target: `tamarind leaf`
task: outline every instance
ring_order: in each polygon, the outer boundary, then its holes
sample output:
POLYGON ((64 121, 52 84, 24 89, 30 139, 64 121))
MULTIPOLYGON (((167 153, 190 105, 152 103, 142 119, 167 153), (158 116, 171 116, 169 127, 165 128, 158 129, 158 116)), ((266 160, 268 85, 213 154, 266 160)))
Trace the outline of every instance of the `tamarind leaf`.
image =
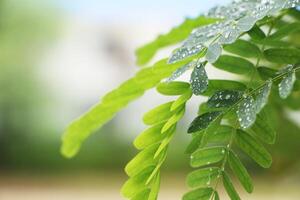
POLYGON ((144 169, 150 166, 154 166, 158 163, 159 159, 160 158, 154 159, 153 158, 160 144, 154 144, 146 148, 140 152, 126 165, 125 170, 126 174, 130 177, 131 177, 137 174, 142 171, 144 171, 144 169))
POLYGON ((210 63, 212 63, 216 62, 221 55, 222 53, 222 49, 223 49, 221 44, 219 43, 214 43, 210 45, 209 46, 207 50, 206 56, 206 60, 210 63))
POLYGON ((259 67, 258 66, 257 70, 259 74, 259 75, 263 80, 267 80, 276 76, 277 70, 272 69, 267 67, 261 67, 263 66, 259 67))
POLYGON ((264 168, 268 168, 271 166, 272 162, 272 158, 271 156, 265 148, 259 142, 246 132, 242 130, 238 129, 240 130, 237 130, 236 141, 237 145, 247 154, 257 163, 264 168))
POLYGON ((236 175, 243 186, 248 193, 252 193, 253 191, 253 186, 251 178, 247 171, 247 170, 242 163, 238 157, 234 152, 230 151, 229 150, 228 159, 228 160, 230 167, 235 174, 236 175))
POLYGON ((194 167, 200 167, 212 164, 219 162, 224 158, 226 151, 227 150, 223 147, 210 147, 208 148, 200 149, 194 152, 191 156, 191 166, 194 167))
POLYGON ((207 74, 205 70, 205 63, 198 62, 191 75, 191 77, 190 82, 193 93, 193 94, 198 95, 200 95, 207 90, 209 82, 207 74))
POLYGON ((181 95, 187 92, 190 88, 190 84, 185 82, 181 82, 177 81, 178 82, 162 83, 158 84, 157 88, 156 88, 158 92, 164 95, 174 96, 181 95))
POLYGON ((242 57, 251 58, 255 58, 260 57, 262 53, 257 45, 254 44, 248 41, 240 39, 239 39, 233 43, 229 45, 226 45, 224 48, 225 51, 235 54, 242 57))
POLYGON ((242 96, 242 92, 241 91, 227 90, 222 90, 224 91, 219 91, 217 92, 208 100, 207 105, 212 108, 226 108, 232 106, 238 102, 242 96))
POLYGON ((157 124, 149 128, 144 131, 136 138, 134 142, 134 146, 139 150, 141 150, 151 145, 159 142, 163 140, 165 137, 161 132, 162 129, 165 124, 165 122, 163 122, 158 124, 157 124))
POLYGON ((222 172, 223 182, 224 187, 227 192, 227 193, 231 200, 240 200, 240 198, 236 190, 235 189, 231 180, 227 174, 226 172, 222 172))
POLYGON ((213 64, 216 68, 229 72, 243 75, 251 73, 254 69, 255 71, 254 65, 249 61, 243 58, 239 57, 231 56, 227 55, 223 55, 214 63, 213 64))
POLYGON ((209 112, 199 116, 193 120, 193 121, 190 125, 188 131, 188 133, 192 133, 200 131, 207 128, 212 122, 222 114, 222 112, 216 111, 214 112, 209 112))
POLYGON ((243 129, 246 129, 250 127, 255 123, 257 111, 256 105, 255 101, 252 96, 246 96, 242 102, 238 105, 238 108, 236 112, 238 117, 238 120, 240 124, 243 129))
POLYGON ((263 30, 260 29, 262 28, 258 27, 260 26, 254 25, 251 30, 250 30, 247 32, 250 37, 252 38, 250 39, 257 40, 262 40, 262 39, 266 38, 266 36, 263 30))
POLYGON ((160 181, 161 177, 159 172, 154 180, 154 182, 153 182, 151 191, 149 195, 149 198, 146 200, 157 200, 158 195, 160 187, 160 181))
POLYGON ((211 196, 213 195, 214 191, 212 188, 199 188, 197 189, 192 191, 187 193, 187 194, 184 195, 182 199, 185 200, 210 200, 211 196))
POLYGON ((300 23, 298 22, 293 22, 295 23, 290 23, 283 26, 274 33, 269 36, 268 36, 267 40, 279 40, 290 35, 292 33, 296 32, 300 30, 300 23))
POLYGON ((166 132, 174 125, 184 116, 185 112, 185 108, 183 107, 182 109, 177 112, 170 118, 168 120, 165 124, 161 130, 161 133, 165 133, 166 132))
POLYGON ((269 61, 274 63, 285 64, 295 64, 299 62, 300 62, 300 51, 299 49, 291 48, 271 48, 264 51, 264 57, 269 61))
POLYGON ((166 81, 167 83, 171 82, 175 80, 185 73, 187 71, 195 67, 197 63, 196 61, 191 61, 190 63, 186 64, 179 68, 174 72, 173 73, 166 81))
POLYGON ((217 92, 219 91, 226 90, 232 90, 243 91, 247 88, 245 84, 242 83, 237 81, 227 80, 209 80, 208 88, 207 89, 202 95, 205 96, 211 96, 217 92))
POLYGON ((193 136, 192 140, 187 147, 185 151, 185 154, 191 154, 195 152, 199 147, 203 136, 203 131, 198 133, 197 133, 193 136))
POLYGON ((266 112, 265 108, 261 113, 257 115, 257 117, 256 121, 252 127, 251 128, 251 129, 256 136, 262 140, 260 141, 262 141, 268 144, 274 144, 276 140, 276 133, 274 129, 269 125, 268 121, 268 117, 266 113, 266 112))
POLYGON ((149 195, 151 191, 149 188, 147 188, 143 190, 137 194, 135 196, 130 199, 132 200, 148 200, 149 196, 149 195))
POLYGON ((283 69, 282 72, 288 72, 287 75, 285 75, 281 82, 280 82, 278 87, 279 89, 279 94, 282 99, 285 99, 292 93, 293 87, 296 81, 296 75, 294 70, 293 69, 293 65, 289 65, 283 69))
POLYGON ((191 89, 190 88, 187 92, 182 95, 176 100, 174 102, 171 107, 171 111, 173 111, 177 109, 184 104, 191 98, 193 94, 191 89))
POLYGON ((187 177, 187 182, 188 186, 192 188, 206 186, 210 185, 212 181, 213 181, 218 177, 220 173, 220 169, 216 167, 210 167, 212 168, 208 168, 200 169, 190 173, 187 177))
POLYGON ((137 198, 136 194, 137 195, 139 196, 143 195, 144 197, 145 193, 145 189, 147 189, 146 184, 147 179, 150 175, 154 169, 154 166, 150 166, 145 169, 129 179, 123 186, 121 190, 122 195, 127 198, 131 198, 135 196, 136 200, 137 198), (141 193, 142 191, 142 195, 141 193))
POLYGON ((268 99, 270 95, 272 87, 273 82, 271 81, 273 80, 268 80, 264 86, 264 87, 260 89, 258 95, 257 95, 255 100, 256 108, 256 113, 260 113, 261 110, 265 107, 268 102, 268 99))
POLYGON ((173 102, 170 102, 163 104, 157 107, 156 107, 148 112, 144 115, 143 120, 146 125, 153 125, 169 119, 174 113, 170 111, 172 106, 173 102))

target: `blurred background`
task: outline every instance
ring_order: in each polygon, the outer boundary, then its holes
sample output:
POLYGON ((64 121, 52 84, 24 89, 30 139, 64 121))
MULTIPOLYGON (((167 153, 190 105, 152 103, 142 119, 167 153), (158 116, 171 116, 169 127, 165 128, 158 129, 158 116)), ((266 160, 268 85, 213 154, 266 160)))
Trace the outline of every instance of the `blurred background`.
MULTIPOLYGON (((0 170, 0 200, 69 200, 92 200, 96 199, 111 200, 123 199, 119 194, 119 190, 126 178, 123 169, 127 161, 131 159, 136 152, 132 145, 133 139, 145 128, 141 120, 143 113, 166 99, 151 91, 120 113, 116 118, 88 140, 77 157, 71 160, 64 159, 59 152, 61 134, 69 122, 84 112, 92 105, 99 101, 102 96, 128 78, 136 71, 134 51, 137 47, 153 39, 159 34, 182 22, 184 18, 196 16, 215 5, 230 2, 226 0, 195 0, 175 1, 169 0, 159 1, 117 0, 113 1, 95 0, 22 0, 0 0, 0 170)), ((272 149, 274 160, 274 164, 271 170, 261 170, 246 160, 254 177, 256 189, 254 194, 250 196, 242 192, 244 199, 285 199, 298 200, 300 195, 300 165, 299 160, 300 146, 299 115, 294 112, 289 115, 290 119, 283 118, 284 127, 278 129, 289 130, 272 149)), ((201 100, 196 98, 190 103, 186 118, 173 143, 164 169, 161 196, 161 200, 177 200, 186 191, 185 176, 189 169, 187 156, 182 153, 190 138, 185 133, 186 124, 196 115, 196 107, 201 100)), ((212 70, 211 75, 220 75, 212 70)))

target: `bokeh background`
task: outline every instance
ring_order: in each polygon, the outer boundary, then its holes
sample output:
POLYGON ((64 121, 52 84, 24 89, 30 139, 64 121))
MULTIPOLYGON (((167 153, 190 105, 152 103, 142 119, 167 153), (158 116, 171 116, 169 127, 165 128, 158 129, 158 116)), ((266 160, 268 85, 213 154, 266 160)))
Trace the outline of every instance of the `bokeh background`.
MULTIPOLYGON (((132 146, 133 138, 145 128, 141 121, 143 113, 166 99, 151 91, 120 113, 116 118, 88 140, 77 157, 71 160, 64 159, 60 154, 61 134, 68 123, 84 112, 107 92, 134 74, 136 70, 134 52, 135 48, 153 39, 160 33, 166 32, 173 26, 182 22, 184 18, 196 16, 215 5, 230 2, 226 0, 189 0, 181 1, 163 0, 142 1, 134 0, 117 0, 113 1, 95 0, 0 0, 0 176, 0 200, 84 200, 118 200, 123 198, 119 195, 119 190, 126 178, 123 169, 126 163, 136 152, 132 146)), ((254 194, 250 196, 242 192, 242 196, 246 199, 261 200, 272 199, 298 200, 300 195, 300 131, 299 114, 288 112, 293 122, 287 121, 282 129, 288 132, 271 150, 274 157, 274 164, 271 170, 261 170, 247 160, 251 173, 254 177, 256 189, 254 194)), ((190 103, 186 117, 171 148, 167 162, 163 170, 161 200, 178 200, 186 189, 185 176, 189 169, 187 156, 182 153, 189 140, 185 132, 186 125, 195 115, 196 107, 201 100, 196 98, 190 103)), ((210 71, 211 75, 222 76, 216 72, 210 71)), ((168 54, 167 50, 160 55, 168 54)))

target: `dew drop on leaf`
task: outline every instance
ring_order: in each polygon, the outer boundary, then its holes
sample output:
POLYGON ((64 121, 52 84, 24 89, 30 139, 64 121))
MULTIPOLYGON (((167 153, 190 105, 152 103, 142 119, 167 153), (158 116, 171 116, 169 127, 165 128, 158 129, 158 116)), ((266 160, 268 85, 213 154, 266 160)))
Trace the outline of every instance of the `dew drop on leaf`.
POLYGON ((217 59, 221 56, 222 52, 222 45, 218 43, 213 43, 215 44, 211 44, 208 48, 206 55, 206 59, 209 63, 213 63, 217 61, 217 59))
POLYGON ((256 107, 256 113, 258 114, 264 107, 267 104, 269 96, 271 91, 272 85, 272 80, 268 80, 262 89, 260 89, 255 101, 256 107))
POLYGON ((187 71, 195 66, 197 62, 195 61, 193 61, 181 67, 174 72, 166 81, 168 83, 169 83, 175 80, 185 73, 187 71))
POLYGON ((293 89, 294 84, 296 80, 296 77, 295 72, 292 65, 289 65, 283 69, 282 72, 283 73, 287 73, 283 78, 281 82, 280 81, 278 88, 279 86, 279 94, 281 98, 286 99, 291 93, 293 89))
POLYGON ((209 82, 207 74, 205 70, 205 64, 201 62, 198 62, 191 75, 190 83, 191 83, 192 90, 195 95, 200 95, 206 91, 208 87, 209 82))
POLYGON ((243 129, 246 129, 252 126, 254 123, 256 119, 256 105, 254 100, 252 96, 246 96, 244 100, 240 103, 238 107, 237 112, 238 119, 240 124, 243 129))

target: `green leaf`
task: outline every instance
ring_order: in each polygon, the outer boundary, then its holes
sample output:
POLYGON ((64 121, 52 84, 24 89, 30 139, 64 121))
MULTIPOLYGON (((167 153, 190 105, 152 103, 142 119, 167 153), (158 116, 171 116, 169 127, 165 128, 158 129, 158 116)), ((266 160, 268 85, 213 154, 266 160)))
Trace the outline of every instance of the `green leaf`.
POLYGON ((171 111, 173 111, 177 109, 188 101, 192 96, 192 91, 190 90, 189 89, 186 93, 181 96, 175 101, 174 102, 171 107, 171 111))
POLYGON ((255 69, 253 64, 247 60, 239 57, 237 57, 226 55, 222 55, 218 60, 218 61, 213 64, 216 68, 229 72, 237 74, 246 75, 250 73, 255 69))
POLYGON ((286 99, 292 92, 294 84, 295 84, 296 78, 295 72, 292 65, 289 65, 285 68, 284 68, 282 72, 284 73, 287 72, 287 73, 283 78, 281 82, 280 81, 278 88, 279 86, 279 94, 282 99, 286 99))
POLYGON ((147 179, 151 174, 154 169, 154 167, 152 166, 145 169, 139 173, 129 179, 123 186, 121 190, 122 195, 127 198, 131 198, 135 196, 135 195, 144 195, 144 194, 146 187, 146 183, 147 179), (141 193, 142 191, 142 194, 141 193))
POLYGON ((141 47, 136 51, 137 61, 137 65, 141 66, 148 63, 160 48, 175 44, 185 39, 191 32, 194 28, 201 26, 207 25, 216 21, 216 19, 214 19, 208 18, 204 16, 200 16, 194 19, 187 19, 179 26, 173 29, 168 33, 164 35, 160 35, 156 40, 141 47))
POLYGON ((290 23, 283 26, 274 33, 267 37, 269 38, 266 39, 271 40, 279 40, 288 36, 292 33, 296 32, 300 30, 300 23, 298 22, 293 22, 295 23, 290 23))
POLYGON ((234 130, 232 127, 225 125, 219 125, 215 131, 213 132, 209 132, 207 131, 208 138, 208 142, 211 143, 220 143, 229 141, 234 130))
POLYGON ((255 100, 256 108, 256 113, 260 113, 260 112, 265 106, 268 102, 268 98, 269 98, 271 92, 272 86, 273 83, 271 79, 267 81, 266 81, 265 85, 258 91, 258 95, 257 95, 255 100))
POLYGON ((259 47, 252 43, 248 41, 239 39, 235 43, 228 45, 225 46, 224 49, 225 50, 228 52, 238 55, 242 57, 251 58, 255 58, 260 57, 262 53, 259 48, 259 47))
POLYGON ((220 173, 220 169, 216 167, 211 167, 213 168, 209 168, 201 169, 197 170, 191 173, 187 176, 187 183, 189 187, 193 188, 197 187, 206 186, 210 185, 211 183, 212 182, 217 179, 220 173))
POLYGON ((220 198, 218 192, 214 192, 214 200, 220 200, 220 198))
POLYGON ((238 120, 240 124, 243 129, 246 129, 250 127, 255 123, 257 111, 256 104, 252 96, 246 96, 242 102, 240 103, 236 112, 238 117, 238 120))
POLYGON ((212 108, 227 108, 234 105, 235 104, 239 101, 242 96, 242 94, 240 91, 226 90, 222 90, 224 91, 219 91, 217 92, 208 100, 207 105, 212 108))
POLYGON ((219 91, 226 90, 232 90, 243 91, 247 88, 245 84, 236 81, 226 80, 209 80, 209 84, 207 90, 201 95, 207 96, 211 96, 217 92, 219 91))
POLYGON ((181 95, 187 92, 190 88, 190 84, 185 82, 171 82, 169 83, 160 83, 156 88, 158 92, 164 95, 174 96, 181 95))
POLYGON ((151 191, 149 195, 149 198, 146 200, 157 200, 158 195, 160 187, 160 182, 161 176, 160 178, 160 174, 159 172, 154 180, 154 182, 153 182, 151 191))
POLYGON ((128 105, 132 101, 142 96, 145 90, 149 89, 156 86, 161 80, 169 76, 177 69, 181 66, 189 62, 194 58, 192 57, 190 58, 178 63, 170 65, 167 64, 167 59, 164 59, 155 63, 152 67, 146 68, 137 73, 135 77, 131 79, 120 85, 120 87, 114 90, 103 97, 102 102, 93 107, 86 113, 78 119, 71 123, 67 128, 62 138, 62 142, 61 153, 66 157, 70 158, 76 155, 80 149, 82 144, 90 135, 109 121, 115 116, 115 114, 128 105))
POLYGON ((149 188, 147 188, 143 190, 137 194, 135 196, 130 199, 132 200, 148 200, 149 196, 149 195, 151 191, 149 188))
POLYGON ((254 25, 250 31, 248 31, 249 36, 253 39, 256 40, 261 40, 265 38, 266 37, 265 33, 261 30, 259 26, 255 25, 254 25))
POLYGON ((155 108, 148 112, 144 115, 143 120, 146 125, 153 125, 169 119, 174 113, 170 111, 172 106, 173 102, 169 102, 164 104, 163 104, 155 108))
POLYGON ((187 147, 185 151, 185 154, 191 154, 195 152, 199 147, 203 136, 203 134, 202 134, 203 132, 199 132, 201 133, 197 133, 193 136, 192 140, 187 147))
POLYGON ((194 190, 184 195, 182 199, 185 200, 210 200, 211 196, 213 195, 214 191, 212 188, 201 188, 194 190))
POLYGON ((164 139, 155 153, 154 158, 155 159, 164 151, 169 144, 171 140, 173 137, 174 133, 176 129, 176 127, 174 126, 171 128, 170 129, 166 135, 165 139, 164 139))
POLYGON ((187 71, 195 67, 197 63, 196 61, 192 61, 188 63, 179 68, 175 71, 172 74, 172 75, 165 81, 169 83, 175 80, 185 73, 187 71))
POLYGON ((166 124, 165 123, 165 122, 158 124, 157 124, 149 128, 144 131, 136 138, 134 142, 134 146, 139 150, 141 150, 153 144, 157 143, 161 141, 165 138, 165 135, 161 134, 162 127, 166 124))
POLYGON ((185 108, 183 108, 177 112, 166 122, 161 131, 161 133, 165 133, 167 131, 174 125, 184 116, 185 112, 185 108))
POLYGON ((219 43, 214 43, 210 45, 209 46, 207 50, 206 56, 206 60, 210 63, 213 63, 217 61, 220 56, 221 56, 222 52, 223 49, 221 44, 219 43))
POLYGON ((200 95, 207 90, 209 82, 207 74, 205 70, 205 67, 206 63, 202 63, 198 62, 191 75, 191 77, 190 81, 193 93, 193 94, 198 95, 200 95))
POLYGON ((192 133, 200 131, 207 128, 210 124, 211 123, 223 113, 217 111, 216 112, 212 112, 206 113, 202 115, 201 115, 194 119, 190 126, 189 125, 188 133, 192 133))
POLYGON ((257 117, 256 121, 252 127, 251 128, 251 129, 257 137, 261 139, 261 141, 262 141, 268 144, 274 144, 276 140, 276 133, 274 129, 272 128, 268 122, 268 116, 265 109, 257 116, 257 117))
POLYGON ((236 141, 236 142, 241 149, 247 154, 255 161, 261 166, 264 168, 268 168, 271 166, 272 162, 272 157, 264 147, 250 135, 246 132, 241 130, 237 130, 236 141))
POLYGON ((295 64, 299 62, 300 62, 300 50, 291 48, 272 48, 264 51, 264 55, 267 60, 274 63, 285 64, 295 64))
POLYGON ((227 193, 229 196, 231 200, 240 200, 240 198, 233 185, 232 182, 229 177, 225 172, 222 173, 223 177, 223 183, 225 190, 226 188, 227 193))
POLYGON ((269 80, 267 79, 274 78, 276 75, 277 71, 273 69, 266 67, 258 67, 257 70, 260 76, 263 80, 269 80))
POLYGON ((194 167, 200 167, 212 164, 219 162, 224 158, 226 150, 224 147, 210 147, 208 148, 200 149, 195 152, 191 155, 191 166, 194 167))
POLYGON ((139 153, 126 165, 125 170, 128 176, 130 177, 134 176, 145 169, 146 168, 150 166, 153 166, 157 165, 159 159, 154 159, 154 156, 160 144, 156 144, 152 145, 143 150, 139 153))
POLYGON ((252 193, 253 191, 253 186, 251 178, 247 171, 247 170, 242 163, 235 153, 231 151, 229 151, 228 158, 228 160, 230 167, 235 174, 236 175, 243 186, 248 193, 252 193))

